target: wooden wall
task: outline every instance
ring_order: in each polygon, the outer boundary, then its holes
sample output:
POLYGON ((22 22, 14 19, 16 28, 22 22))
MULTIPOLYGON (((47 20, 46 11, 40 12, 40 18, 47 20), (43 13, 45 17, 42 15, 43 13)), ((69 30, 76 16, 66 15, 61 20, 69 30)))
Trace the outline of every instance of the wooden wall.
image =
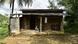
MULTIPOLYGON (((42 31, 52 30, 55 31, 60 31, 61 30, 60 26, 61 28, 62 16, 35 16, 35 25, 34 30, 37 25, 38 29, 40 29, 40 17, 42 17, 42 31), (47 17, 47 23, 45 23, 45 17, 47 17)), ((25 16, 24 14, 24 16, 20 18, 20 28, 23 29, 30 29, 30 16, 28 15, 25 16)))
POLYGON ((24 16, 20 18, 20 29, 29 29, 30 27, 30 16, 24 16))
MULTIPOLYGON (((46 21, 43 21, 43 32, 44 31, 48 30, 59 31, 62 29, 60 28, 62 20, 62 16, 47 16, 47 23, 44 23, 46 21)), ((43 20, 45 20, 45 17, 43 17, 43 20)))

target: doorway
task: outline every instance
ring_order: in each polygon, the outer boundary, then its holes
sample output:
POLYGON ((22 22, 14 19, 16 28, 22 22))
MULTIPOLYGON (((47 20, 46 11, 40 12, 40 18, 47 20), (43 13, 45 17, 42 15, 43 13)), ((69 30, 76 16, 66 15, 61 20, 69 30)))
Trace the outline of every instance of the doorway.
POLYGON ((30 29, 33 29, 34 31, 35 27, 35 21, 36 17, 32 15, 30 17, 30 29))

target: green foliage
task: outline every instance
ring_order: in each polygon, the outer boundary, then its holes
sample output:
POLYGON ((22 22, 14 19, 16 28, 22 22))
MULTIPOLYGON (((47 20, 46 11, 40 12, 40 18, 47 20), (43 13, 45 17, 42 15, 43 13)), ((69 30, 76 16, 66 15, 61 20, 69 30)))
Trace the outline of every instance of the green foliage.
POLYGON ((3 5, 5 1, 6 0, 0 0, 0 5, 3 5))
POLYGON ((7 17, 0 14, 0 39, 1 39, 5 38, 8 34, 8 18, 7 17))
POLYGON ((57 6, 55 6, 54 0, 48 0, 49 4, 48 8, 51 9, 57 9, 57 6))
POLYGON ((71 16, 66 16, 65 21, 67 22, 64 28, 65 28, 65 32, 68 32, 74 34, 78 34, 78 0, 61 0, 59 4, 66 7, 67 13, 67 14, 71 16))
MULTIPOLYGON (((34 0, 17 0, 17 4, 20 6, 23 6, 23 4, 25 5, 29 5, 27 6, 32 5, 33 1, 34 0)), ((13 2, 14 1, 16 0, 0 0, 0 5, 3 5, 4 3, 9 1, 10 7, 12 6, 13 2)))

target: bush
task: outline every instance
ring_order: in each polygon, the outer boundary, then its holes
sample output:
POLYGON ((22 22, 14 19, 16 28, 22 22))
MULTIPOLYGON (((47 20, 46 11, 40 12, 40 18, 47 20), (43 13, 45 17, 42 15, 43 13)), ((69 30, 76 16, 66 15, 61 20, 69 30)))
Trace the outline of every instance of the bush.
POLYGON ((7 35, 8 37, 8 17, 1 15, 0 16, 0 39, 2 39, 6 37, 7 35))

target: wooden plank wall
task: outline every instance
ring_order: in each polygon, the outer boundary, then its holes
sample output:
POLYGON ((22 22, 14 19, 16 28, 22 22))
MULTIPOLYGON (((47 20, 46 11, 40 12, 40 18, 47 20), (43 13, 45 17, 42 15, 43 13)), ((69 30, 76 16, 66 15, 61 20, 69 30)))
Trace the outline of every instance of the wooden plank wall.
MULTIPOLYGON (((61 31, 61 28, 60 28, 62 20, 62 15, 61 17, 57 16, 48 16, 47 19, 47 23, 44 23, 46 21, 43 21, 43 27, 43 31, 52 30, 57 31, 61 31), (52 28, 56 28, 56 30, 54 29, 52 28)), ((43 19, 45 20, 45 16, 43 19)))

